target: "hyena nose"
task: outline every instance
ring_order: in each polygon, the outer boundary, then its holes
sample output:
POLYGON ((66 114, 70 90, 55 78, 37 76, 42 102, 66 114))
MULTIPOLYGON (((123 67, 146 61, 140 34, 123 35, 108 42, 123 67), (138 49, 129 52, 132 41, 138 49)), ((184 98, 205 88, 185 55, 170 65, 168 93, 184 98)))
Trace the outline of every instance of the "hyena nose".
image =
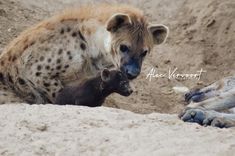
POLYGON ((133 90, 129 87, 126 92, 126 96, 128 96, 132 94, 133 92, 133 90))
POLYGON ((137 77, 140 73, 140 69, 138 68, 127 68, 126 74, 127 74, 128 79, 133 79, 137 77))

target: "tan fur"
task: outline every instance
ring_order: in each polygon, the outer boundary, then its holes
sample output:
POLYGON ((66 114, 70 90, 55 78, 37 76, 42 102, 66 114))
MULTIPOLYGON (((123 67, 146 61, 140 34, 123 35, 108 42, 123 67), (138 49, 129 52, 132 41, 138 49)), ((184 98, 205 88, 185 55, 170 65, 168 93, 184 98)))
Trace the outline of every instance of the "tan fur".
MULTIPOLYGON (((6 52, 9 58, 9 54, 17 56, 20 56, 25 49, 32 44, 43 37, 43 36, 47 31, 54 30, 57 25, 66 21, 71 21, 80 22, 87 21, 92 19, 96 19, 100 22, 105 25, 110 16, 114 14, 114 13, 121 12, 128 14, 134 21, 136 20, 140 21, 144 19, 143 12, 140 10, 130 6, 125 5, 113 6, 103 4, 98 7, 92 5, 88 6, 84 6, 80 8, 74 8, 66 9, 62 14, 58 15, 55 16, 47 20, 41 22, 35 26, 23 32, 7 46, 4 50, 2 54, 3 56, 6 52)), ((83 30, 89 32, 88 35, 96 30, 87 29, 89 30, 83 30)), ((92 28, 95 29, 95 27, 92 28)), ((143 21, 146 22, 148 21, 143 21)))
MULTIPOLYGON (((98 6, 85 6, 78 8, 69 9, 60 14, 46 20, 23 32, 6 47, 0 56, 0 72, 3 76, 3 82, 0 86, 6 86, 10 88, 7 92, 16 94, 16 98, 23 98, 26 102, 37 103, 42 103, 53 102, 56 94, 65 86, 74 84, 79 82, 86 77, 92 76, 105 67, 111 68, 113 66, 119 69, 122 61, 120 52, 118 51, 120 44, 124 42, 133 46, 133 53, 129 54, 139 56, 144 49, 151 50, 153 46, 153 38, 148 29, 149 24, 145 18, 142 11, 133 7, 125 5, 115 5, 117 6, 103 4, 98 6), (118 32, 112 33, 106 30, 107 23, 112 16, 119 13, 125 14, 130 18, 132 22, 130 26, 123 26, 118 32)), ((2 93, 0 89, 0 99, 2 93)), ((3 100, 4 103, 9 100, 3 100)))

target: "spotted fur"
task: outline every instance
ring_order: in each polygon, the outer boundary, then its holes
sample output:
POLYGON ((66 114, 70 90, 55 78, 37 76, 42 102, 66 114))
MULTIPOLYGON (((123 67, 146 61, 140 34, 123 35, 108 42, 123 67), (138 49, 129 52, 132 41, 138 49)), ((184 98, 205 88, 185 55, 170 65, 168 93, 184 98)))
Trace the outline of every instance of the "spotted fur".
POLYGON ((126 73, 129 79, 136 78, 140 73, 142 62, 145 56, 152 48, 154 44, 160 44, 164 42, 168 33, 168 29, 163 25, 153 25, 148 23, 141 10, 130 6, 122 5, 98 5, 94 6, 87 6, 67 10, 60 14, 50 18, 34 26, 23 32, 6 47, 0 56, 0 103, 7 103, 12 101, 34 103, 53 103, 57 94, 63 87, 77 84, 85 78, 96 75, 102 68, 115 68, 120 69, 126 73), (128 47, 128 51, 122 51, 121 45, 128 47))

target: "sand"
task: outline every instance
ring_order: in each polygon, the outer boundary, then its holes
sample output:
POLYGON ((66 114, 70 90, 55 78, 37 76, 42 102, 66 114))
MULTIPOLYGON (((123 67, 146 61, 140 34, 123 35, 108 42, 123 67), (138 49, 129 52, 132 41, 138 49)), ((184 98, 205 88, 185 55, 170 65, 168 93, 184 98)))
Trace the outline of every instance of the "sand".
POLYGON ((140 156, 146 155, 151 156, 161 155, 159 156, 187 155, 196 156, 200 155, 213 156, 232 156, 235 152, 235 133, 234 129, 223 129, 208 127, 203 127, 196 124, 184 123, 174 115, 170 115, 154 113, 146 115, 135 114, 129 111, 115 109, 106 107, 94 108, 71 106, 37 105, 18 104, 0 105, 0 155, 5 156, 71 156, 85 155, 86 156, 109 156, 113 155, 118 156, 129 156, 133 155, 140 156))

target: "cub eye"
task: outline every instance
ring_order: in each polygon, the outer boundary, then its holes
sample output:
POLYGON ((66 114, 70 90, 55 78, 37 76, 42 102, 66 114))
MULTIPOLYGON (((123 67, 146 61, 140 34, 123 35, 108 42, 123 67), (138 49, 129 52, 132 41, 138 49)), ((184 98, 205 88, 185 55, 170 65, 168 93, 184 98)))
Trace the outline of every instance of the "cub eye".
POLYGON ((127 83, 125 81, 121 81, 120 84, 122 86, 123 86, 127 83))
POLYGON ((146 56, 148 51, 146 50, 139 56, 144 57, 146 56))
POLYGON ((125 45, 120 45, 120 51, 124 53, 125 53, 129 52, 129 48, 125 45))
POLYGON ((118 75, 119 78, 122 78, 122 73, 119 72, 118 75))

